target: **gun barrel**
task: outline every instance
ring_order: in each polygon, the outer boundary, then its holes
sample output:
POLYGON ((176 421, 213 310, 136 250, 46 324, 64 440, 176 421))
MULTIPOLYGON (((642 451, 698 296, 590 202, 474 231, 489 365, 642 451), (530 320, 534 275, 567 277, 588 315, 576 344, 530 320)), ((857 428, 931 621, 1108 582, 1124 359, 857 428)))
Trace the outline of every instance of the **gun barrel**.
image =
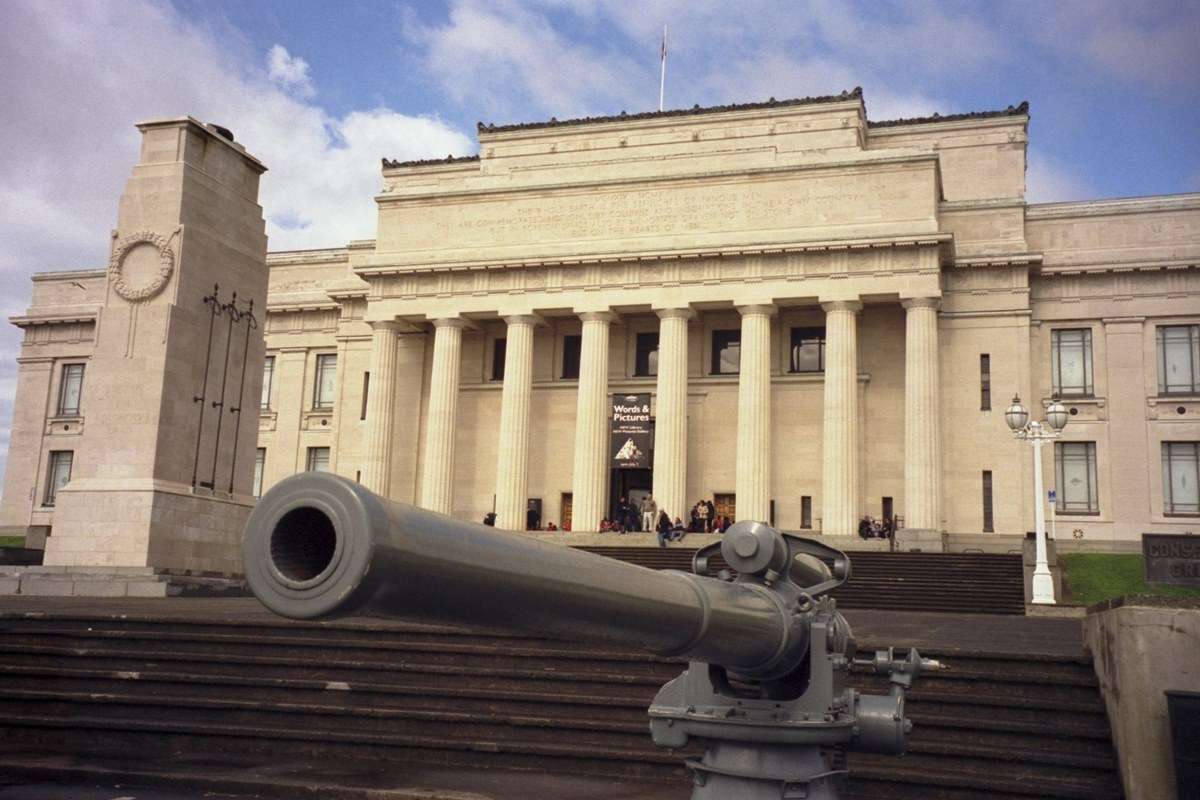
POLYGON ((497 626, 583 641, 617 642, 663 655, 683 655, 724 666, 746 675, 776 673, 796 665, 807 650, 807 628, 767 589, 678 572, 660 572, 510 532, 458 520, 379 497, 355 482, 327 473, 306 472, 282 481, 262 497, 248 520, 243 542, 244 567, 250 588, 267 607, 286 618, 318 619, 365 613, 497 626))

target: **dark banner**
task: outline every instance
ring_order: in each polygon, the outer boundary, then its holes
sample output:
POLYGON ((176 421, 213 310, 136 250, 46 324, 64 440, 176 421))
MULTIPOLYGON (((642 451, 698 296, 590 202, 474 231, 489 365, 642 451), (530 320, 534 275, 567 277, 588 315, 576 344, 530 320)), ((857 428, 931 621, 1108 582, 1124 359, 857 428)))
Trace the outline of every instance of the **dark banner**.
POLYGON ((1146 583, 1152 585, 1168 585, 1190 587, 1200 587, 1200 537, 1187 535, 1155 534, 1143 534, 1142 538, 1146 583))
POLYGON ((620 468, 650 468, 651 435, 650 394, 613 395, 611 443, 610 447, 611 467, 620 468))

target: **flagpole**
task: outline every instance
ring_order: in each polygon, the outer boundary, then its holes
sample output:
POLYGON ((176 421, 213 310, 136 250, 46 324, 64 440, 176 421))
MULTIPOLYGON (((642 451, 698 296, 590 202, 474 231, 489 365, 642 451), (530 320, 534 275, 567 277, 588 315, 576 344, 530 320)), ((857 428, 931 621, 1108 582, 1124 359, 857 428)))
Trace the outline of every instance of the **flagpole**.
POLYGON ((659 111, 664 111, 665 73, 667 46, 667 27, 664 23, 662 44, 660 54, 661 69, 660 78, 660 88, 659 111))

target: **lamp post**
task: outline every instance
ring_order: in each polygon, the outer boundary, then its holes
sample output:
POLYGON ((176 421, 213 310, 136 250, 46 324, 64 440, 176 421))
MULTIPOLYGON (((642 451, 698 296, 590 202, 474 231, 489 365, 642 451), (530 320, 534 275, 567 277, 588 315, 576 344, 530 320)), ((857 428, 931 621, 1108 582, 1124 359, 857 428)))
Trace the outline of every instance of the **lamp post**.
POLYGON ((1046 539, 1041 450, 1043 443, 1059 437, 1069 418, 1067 409, 1055 398, 1047 410, 1045 421, 1030 421, 1029 411, 1021 404, 1019 397, 1015 395, 1012 404, 1005 412, 1005 421, 1017 439, 1030 442, 1034 456, 1036 563, 1032 581, 1032 603, 1037 604, 1055 604, 1053 581, 1048 565, 1046 539))

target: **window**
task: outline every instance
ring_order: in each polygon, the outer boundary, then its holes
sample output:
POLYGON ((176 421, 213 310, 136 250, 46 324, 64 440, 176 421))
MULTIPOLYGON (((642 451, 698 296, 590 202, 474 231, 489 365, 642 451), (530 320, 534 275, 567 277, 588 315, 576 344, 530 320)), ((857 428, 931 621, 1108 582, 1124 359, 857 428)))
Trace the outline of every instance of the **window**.
POLYGON ((266 448, 257 448, 256 453, 253 483, 253 495, 256 497, 261 497, 263 484, 263 477, 265 465, 266 448))
POLYGON ((715 330, 712 334, 712 349, 711 374, 738 374, 740 367, 740 330, 715 330))
POLYGON ((363 372, 362 400, 360 415, 360 420, 366 420, 367 416, 370 376, 370 372, 363 372))
POLYGON ((983 532, 994 532, 993 496, 992 479, 992 471, 982 471, 982 500, 983 532))
POLYGON ((275 356, 270 355, 265 357, 260 408, 263 410, 269 410, 271 406, 271 397, 273 381, 273 376, 275 364, 275 356))
POLYGON ((1162 460, 1164 503, 1164 513, 1170 515, 1200 515, 1200 493, 1198 493, 1198 479, 1200 479, 1200 442, 1163 442, 1162 447, 1162 460))
POLYGON ((506 339, 502 338, 496 338, 493 343, 491 380, 496 381, 500 381, 504 380, 506 351, 506 339))
POLYGON ((801 496, 801 523, 800 527, 804 529, 812 529, 812 500, 811 496, 801 496))
POLYGON ((636 335, 635 369, 634 375, 640 377, 656 376, 658 372, 658 364, 659 332, 644 332, 636 335))
POLYGON ((80 412, 80 402, 84 368, 84 364, 63 364, 59 391, 57 412, 58 416, 77 416, 80 412))
POLYGON ((326 447, 309 447, 307 451, 307 460, 306 467, 308 471, 329 472, 330 452, 330 448, 326 447))
POLYGON ((825 361, 825 328, 797 327, 791 329, 791 358, 790 371, 794 373, 818 373, 824 371, 825 361))
POLYGON ((579 379, 582 336, 578 335, 565 335, 563 339, 563 349, 562 372, 561 377, 565 379, 579 379))
POLYGON ((337 358, 336 354, 318 354, 316 360, 315 383, 314 387, 313 404, 313 409, 329 409, 333 407, 336 388, 336 374, 337 358))
POLYGON ((980 354, 980 381, 981 401, 980 410, 985 411, 991 411, 991 387, 990 364, 990 354, 980 354))
POLYGON ((73 451, 51 451, 49 455, 49 464, 43 506, 54 506, 58 491, 69 482, 73 463, 73 451))
POLYGON ((1200 394, 1200 325, 1182 325, 1178 326, 1161 326, 1157 327, 1158 373, 1158 390, 1160 394, 1200 394))
POLYGON ((1060 514, 1092 514, 1099 513, 1098 495, 1097 490, 1096 450, 1094 442, 1057 442, 1055 446, 1055 454, 1057 485, 1057 500, 1056 511, 1060 514))
POLYGON ((1051 363, 1053 392, 1061 396, 1089 396, 1093 394, 1092 368, 1092 341, 1090 329, 1060 329, 1051 331, 1051 363))

